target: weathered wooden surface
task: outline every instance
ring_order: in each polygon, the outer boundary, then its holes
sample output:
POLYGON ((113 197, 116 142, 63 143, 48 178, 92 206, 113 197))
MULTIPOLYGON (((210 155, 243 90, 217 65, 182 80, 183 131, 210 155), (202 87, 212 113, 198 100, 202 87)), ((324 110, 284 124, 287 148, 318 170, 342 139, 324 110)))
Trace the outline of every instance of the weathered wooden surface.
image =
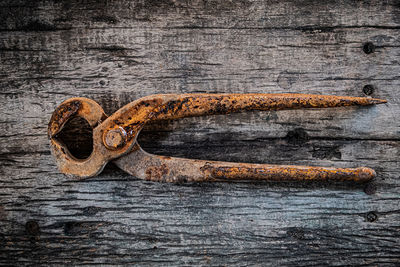
POLYGON ((244 1, 176 1, 168 0, 146 1, 0 1, 0 263, 17 265, 42 264, 77 264, 212 265, 336 265, 398 266, 400 262, 400 159, 400 1, 244 1), (147 182, 129 176, 110 164, 99 177, 79 182, 70 180, 58 172, 49 150, 46 129, 51 113, 60 102, 71 96, 85 96, 97 100, 109 114, 136 98, 155 93, 224 92, 292 92, 363 96, 363 88, 367 83, 375 86, 372 96, 387 99, 389 104, 365 108, 346 108, 323 110, 260 112, 186 119, 149 127, 140 137, 140 144, 150 152, 203 159, 251 162, 286 163, 346 167, 366 166, 375 168, 378 174, 374 182, 366 187, 349 184, 328 184, 225 183, 176 185, 147 182), (362 48, 367 40, 376 46, 375 53, 365 54, 362 48))

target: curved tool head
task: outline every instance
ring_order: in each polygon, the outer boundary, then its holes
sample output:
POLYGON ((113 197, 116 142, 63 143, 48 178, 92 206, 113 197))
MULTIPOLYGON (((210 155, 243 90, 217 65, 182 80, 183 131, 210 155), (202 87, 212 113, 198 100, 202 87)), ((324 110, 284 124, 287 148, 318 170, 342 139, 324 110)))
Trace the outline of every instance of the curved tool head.
POLYGON ((57 107, 52 116, 48 126, 48 135, 50 140, 52 152, 56 159, 58 167, 62 173, 72 177, 83 178, 95 176, 102 171, 107 162, 128 153, 131 149, 136 141, 136 137, 147 121, 156 104, 152 100, 148 101, 154 105, 141 101, 135 101, 117 111, 112 116, 107 117, 100 105, 91 99, 83 98, 72 98, 65 101, 57 107), (93 142, 93 147, 90 157, 83 159, 78 159, 71 154, 67 147, 62 141, 57 139, 57 134, 59 134, 68 121, 76 117, 80 117, 86 120, 93 130, 92 138, 93 142), (132 124, 121 127, 120 123, 128 120, 126 117, 132 118, 132 124))
POLYGON ((53 113, 48 126, 48 135, 50 140, 52 152, 56 159, 60 171, 68 175, 75 176, 86 177, 94 175, 100 172, 105 164, 97 155, 99 151, 99 142, 96 142, 98 133, 97 131, 93 131, 93 150, 90 156, 86 159, 78 159, 73 156, 65 145, 61 141, 57 139, 57 134, 59 134, 68 121, 76 117, 80 117, 86 120, 93 129, 107 118, 103 110, 99 104, 90 99, 77 97, 69 99, 60 104, 53 113))

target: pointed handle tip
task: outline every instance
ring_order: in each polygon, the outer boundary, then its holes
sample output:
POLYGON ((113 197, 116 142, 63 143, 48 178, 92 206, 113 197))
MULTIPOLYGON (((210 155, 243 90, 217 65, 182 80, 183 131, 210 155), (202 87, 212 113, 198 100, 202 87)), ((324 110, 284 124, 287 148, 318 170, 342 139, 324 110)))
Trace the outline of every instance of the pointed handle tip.
POLYGON ((376 173, 373 169, 365 167, 359 167, 358 169, 357 167, 358 172, 357 175, 357 179, 358 177, 359 181, 369 181, 375 178, 376 177, 376 173))
POLYGON ((374 105, 377 104, 382 104, 387 103, 387 100, 383 99, 371 98, 370 100, 369 98, 369 103, 374 105))

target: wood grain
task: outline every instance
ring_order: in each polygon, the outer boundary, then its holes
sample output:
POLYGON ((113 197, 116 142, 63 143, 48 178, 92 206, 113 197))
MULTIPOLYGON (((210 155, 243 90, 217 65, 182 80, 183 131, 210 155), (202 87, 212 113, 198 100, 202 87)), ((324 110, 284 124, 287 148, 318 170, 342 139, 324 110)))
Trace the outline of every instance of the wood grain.
POLYGON ((0 0, 0 265, 124 265, 136 263, 140 265, 249 265, 286 266, 333 265, 398 266, 400 262, 400 178, 399 173, 400 159, 400 5, 398 1, 276 1, 182 1, 178 0, 102 1, 13 1, 0 0), (98 101, 109 115, 133 99, 156 93, 311 93, 356 96, 364 96, 363 87, 368 84, 374 85, 373 97, 388 99, 388 104, 373 107, 245 113, 184 119, 146 127, 138 141, 148 152, 202 159, 263 163, 298 164, 344 167, 369 166, 379 174, 373 183, 366 185, 343 184, 251 183, 159 184, 135 179, 109 164, 100 176, 84 181, 73 181, 59 173, 50 152, 46 132, 51 113, 60 102, 72 96, 85 96, 98 101), (375 46, 375 53, 363 53, 363 44, 371 41, 375 46))

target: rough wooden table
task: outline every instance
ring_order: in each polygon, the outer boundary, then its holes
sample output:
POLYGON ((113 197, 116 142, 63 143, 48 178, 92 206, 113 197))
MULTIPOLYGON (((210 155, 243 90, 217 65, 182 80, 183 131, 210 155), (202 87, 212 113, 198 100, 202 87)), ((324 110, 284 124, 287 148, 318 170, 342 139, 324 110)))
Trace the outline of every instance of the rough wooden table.
POLYGON ((6 265, 71 265, 90 264, 119 265, 137 263, 145 265, 283 265, 288 266, 335 265, 400 266, 400 118, 400 1, 251 1, 182 1, 178 0, 104 1, 34 1, 0 0, 0 263, 6 265), (129 176, 110 164, 100 176, 83 181, 74 181, 59 173, 50 154, 46 131, 51 113, 59 103, 72 96, 84 96, 97 100, 109 115, 126 103, 143 96, 159 93, 188 93, 192 92, 225 93, 311 93, 356 96, 368 95, 389 100, 387 104, 374 107, 272 112, 256 112, 186 119, 148 127, 139 140, 144 148, 155 153, 203 159, 281 164, 285 163, 345 167, 369 166, 377 171, 377 178, 369 185, 301 183, 216 183, 175 185, 143 181, 129 176))

